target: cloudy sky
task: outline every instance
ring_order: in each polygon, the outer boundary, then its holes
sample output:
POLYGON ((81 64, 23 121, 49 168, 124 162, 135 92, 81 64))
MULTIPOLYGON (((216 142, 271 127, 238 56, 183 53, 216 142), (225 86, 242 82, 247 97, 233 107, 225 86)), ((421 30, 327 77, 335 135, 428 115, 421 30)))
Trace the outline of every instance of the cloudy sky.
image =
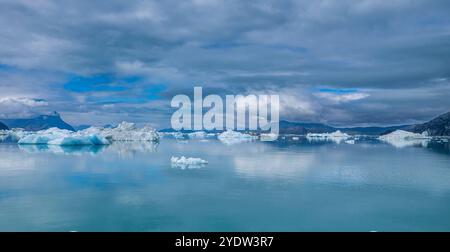
POLYGON ((385 125, 420 122, 450 110, 450 0, 343 1, 320 0, 312 1, 232 1, 197 0, 187 1, 94 1, 0 0, 0 118, 27 117, 52 111, 59 111, 65 120, 74 125, 115 123, 125 120, 142 123, 146 122, 158 127, 168 127, 171 113, 170 100, 176 94, 192 94, 194 86, 202 86, 205 93, 226 94, 276 93, 280 96, 281 119, 322 122, 338 126, 349 125, 385 125))

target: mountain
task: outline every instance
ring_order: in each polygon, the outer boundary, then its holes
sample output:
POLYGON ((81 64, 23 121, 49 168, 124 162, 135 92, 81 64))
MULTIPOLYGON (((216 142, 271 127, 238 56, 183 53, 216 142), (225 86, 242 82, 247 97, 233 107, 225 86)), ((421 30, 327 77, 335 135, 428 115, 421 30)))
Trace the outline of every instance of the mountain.
POLYGON ((399 126, 376 127, 362 127, 342 128, 337 128, 341 131, 348 134, 370 135, 383 135, 400 129, 407 130, 412 127, 410 126, 412 125, 401 125, 399 126))
POLYGON ((301 134, 299 135, 310 133, 320 133, 333 132, 339 130, 342 132, 350 134, 371 135, 378 135, 383 134, 394 131, 398 129, 405 129, 412 126, 408 125, 395 126, 381 127, 351 127, 343 128, 333 127, 325 124, 317 123, 311 123, 291 122, 282 120, 280 123, 280 128, 279 132, 282 134, 301 134))
POLYGON ((8 130, 9 129, 6 125, 1 122, 0 123, 0 130, 8 130))
POLYGON ((74 128, 70 125, 62 120, 60 116, 57 112, 53 112, 52 114, 48 115, 41 115, 33 118, 25 119, 1 119, 9 128, 22 128, 26 130, 32 131, 36 131, 46 129, 53 127, 57 127, 57 128, 70 130, 74 131, 74 128))
MULTIPOLYGON (((426 123, 414 125, 404 125, 380 127, 335 127, 320 123, 310 123, 294 122, 282 120, 279 123, 279 134, 292 134, 305 135, 309 133, 320 133, 333 132, 339 130, 342 132, 355 135, 383 135, 400 129, 420 133, 426 131, 433 136, 450 136, 450 111, 448 113, 441 115, 426 123)), ((161 132, 170 132, 175 131, 172 129, 165 129, 161 132)), ((183 130, 182 133, 189 133, 193 130, 183 130)), ((257 133, 265 133, 269 131, 259 131, 258 129, 257 133)), ((213 133, 220 132, 222 131, 209 131, 213 133)))
POLYGON ((307 123, 293 122, 281 120, 279 123, 279 130, 280 134, 300 134, 315 133, 319 133, 332 132, 337 130, 335 128, 324 124, 318 123, 307 123))
POLYGON ((413 132, 420 133, 427 131, 429 135, 436 136, 450 136, 450 112, 447 113, 439 116, 426 123, 415 125, 412 129, 413 132))

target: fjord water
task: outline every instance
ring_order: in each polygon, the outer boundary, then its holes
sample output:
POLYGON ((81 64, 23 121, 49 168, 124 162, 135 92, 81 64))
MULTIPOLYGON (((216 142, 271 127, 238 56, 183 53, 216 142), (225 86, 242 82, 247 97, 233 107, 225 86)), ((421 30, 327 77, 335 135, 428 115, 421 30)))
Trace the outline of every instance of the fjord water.
POLYGON ((0 143, 0 231, 7 231, 450 231, 450 152, 448 143, 430 143, 426 145, 397 147, 374 140, 359 141, 355 144, 327 142, 317 142, 282 140, 275 142, 255 142, 227 145, 216 140, 179 142, 171 139, 162 139, 159 144, 138 142, 132 143, 118 143, 104 147, 81 147, 63 148, 56 146, 19 146, 15 143, 0 143), (189 157, 199 157, 209 161, 209 165, 196 169, 182 169, 170 166, 170 157, 183 155, 189 157))

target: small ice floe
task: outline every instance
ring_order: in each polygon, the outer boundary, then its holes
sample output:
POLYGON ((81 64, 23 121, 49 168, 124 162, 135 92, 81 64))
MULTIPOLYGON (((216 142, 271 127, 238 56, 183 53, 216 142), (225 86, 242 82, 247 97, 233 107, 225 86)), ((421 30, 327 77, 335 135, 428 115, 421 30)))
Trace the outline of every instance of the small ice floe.
POLYGON ((420 134, 406 131, 402 130, 397 130, 395 131, 385 135, 379 136, 378 139, 382 141, 386 142, 398 148, 400 148, 408 146, 421 145, 425 147, 426 147, 430 139, 430 138, 427 133, 423 132, 425 133, 420 134))
POLYGON ((299 137, 294 136, 293 138, 292 136, 292 140, 297 141, 299 140, 299 137))
POLYGON ((222 142, 228 145, 237 144, 237 143, 248 142, 257 139, 257 136, 253 136, 251 135, 238 132, 231 130, 227 130, 218 135, 218 139, 222 142))
POLYGON ((85 134, 78 132, 74 132, 67 130, 55 128, 50 128, 50 129, 38 131, 27 135, 19 139, 18 144, 43 144, 52 145, 69 146, 92 145, 107 145, 111 143, 105 138, 99 135, 95 134, 85 134))
POLYGON ((279 135, 274 133, 265 133, 264 135, 264 133, 260 135, 260 141, 276 141, 278 139, 279 135))
POLYGON ((355 144, 355 140, 353 139, 348 139, 350 140, 345 140, 345 143, 350 144, 355 144))
POLYGON ((196 131, 194 132, 188 133, 187 136, 191 139, 205 139, 203 138, 207 137, 207 133, 203 131, 196 131))
POLYGON ((308 133, 306 137, 309 141, 332 141, 337 143, 341 143, 343 141, 347 140, 352 137, 351 136, 338 130, 332 133, 308 133))
POLYGON ((122 122, 117 127, 113 128, 93 127, 80 131, 78 131, 82 134, 96 134, 104 137, 112 141, 159 141, 159 136, 155 129, 148 126, 141 128, 137 128, 134 123, 122 122))
POLYGON ((173 168, 190 169, 197 169, 205 167, 208 162, 207 161, 200 158, 188 157, 180 156, 182 157, 176 157, 172 156, 171 159, 171 164, 173 168))
POLYGON ((172 136, 176 139, 184 139, 184 134, 180 132, 173 132, 172 136))

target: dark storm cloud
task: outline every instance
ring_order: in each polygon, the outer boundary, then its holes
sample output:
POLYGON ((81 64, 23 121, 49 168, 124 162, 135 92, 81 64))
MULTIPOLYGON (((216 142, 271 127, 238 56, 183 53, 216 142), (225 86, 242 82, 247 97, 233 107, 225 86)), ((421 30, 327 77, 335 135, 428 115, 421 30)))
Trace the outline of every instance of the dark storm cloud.
POLYGON ((0 0, 0 99, 7 101, 43 99, 49 104, 45 109, 61 111, 73 124, 117 122, 124 119, 140 121, 160 120, 170 115, 169 100, 173 94, 192 92, 193 85, 202 85, 206 91, 222 94, 260 92, 280 92, 283 117, 291 120, 320 121, 341 125, 358 124, 389 124, 421 121, 450 110, 449 91, 450 67, 450 1, 399 0, 395 1, 208 1, 204 0, 184 1, 14 1, 0 0), (74 75, 88 79, 99 75, 111 76, 111 83, 102 84, 114 88, 119 82, 123 89, 100 90, 94 87, 90 90, 67 89, 67 84, 74 75), (356 94, 320 94, 319 88, 354 89, 356 94), (134 83, 123 83, 127 78, 136 77, 141 81, 134 83), (164 85, 164 90, 152 89, 154 85, 164 85), (145 90, 155 90, 150 96, 145 90))

